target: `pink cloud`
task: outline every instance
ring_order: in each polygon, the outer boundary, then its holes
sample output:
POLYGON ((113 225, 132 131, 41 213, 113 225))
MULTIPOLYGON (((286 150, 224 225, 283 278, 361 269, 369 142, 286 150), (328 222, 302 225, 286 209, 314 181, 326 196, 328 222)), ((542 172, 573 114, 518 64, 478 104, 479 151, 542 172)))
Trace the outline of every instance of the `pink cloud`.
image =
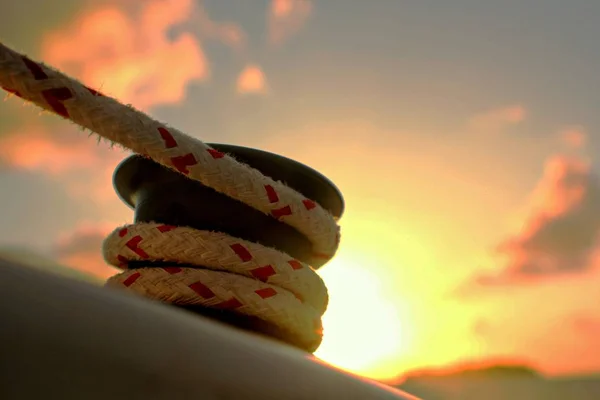
MULTIPOLYGON (((178 103, 184 99, 187 84, 208 79, 208 67, 201 45, 197 38, 185 30, 192 24, 199 24, 206 36, 220 40, 231 46, 243 48, 246 34, 234 23, 212 21, 204 9, 194 0, 150 0, 145 2, 127 3, 112 1, 91 9, 86 9, 70 23, 43 37, 42 52, 45 61, 79 78, 87 84, 138 108, 145 109, 158 105, 178 103), (178 34, 172 39, 172 28, 178 28, 178 34)), ((128 154, 117 149, 110 151, 105 144, 99 144, 71 126, 64 131, 54 133, 40 124, 27 124, 15 131, 4 133, 0 138, 0 161, 5 167, 45 174, 61 183, 74 197, 93 197, 95 201, 115 200, 115 196, 111 182, 114 168, 128 154)), ((240 91, 258 93, 264 89, 265 77, 258 66, 250 66, 241 74, 240 91)))
POLYGON ((313 6, 312 1, 308 0, 272 0, 268 13, 269 33, 271 43, 276 44, 280 44, 299 31, 305 24, 312 12, 313 6))
POLYGON ((29 126, 21 129, 16 132, 5 134, 0 138, 0 159, 9 166, 30 171, 43 171, 51 175, 59 175, 75 167, 84 168, 90 168, 96 166, 100 160, 99 155, 90 150, 90 145, 74 136, 71 141, 61 135, 52 136, 48 130, 41 126, 29 126))
POLYGON ((509 284, 536 281, 542 278, 568 273, 578 273, 589 270, 595 262, 595 253, 600 235, 600 181, 591 169, 589 163, 577 157, 557 156, 549 159, 546 164, 543 176, 533 194, 530 214, 523 223, 523 228, 500 243, 497 249, 499 255, 505 259, 504 267, 495 275, 482 275, 477 277, 477 283, 484 285, 509 284))
POLYGON ((497 132, 510 126, 515 125, 525 120, 528 111, 521 105, 512 105, 508 106, 489 110, 474 116, 468 120, 468 126, 475 131, 492 132, 497 132))
POLYGON ((203 7, 198 7, 198 10, 196 19, 203 35, 209 38, 217 40, 226 45, 236 50, 243 50, 247 44, 247 36, 244 30, 236 23, 230 21, 222 22, 218 22, 212 19, 211 18, 203 7))
POLYGON ((25 125, 21 129, 3 134, 0 138, 0 161, 4 167, 14 169, 40 173, 50 177, 63 185, 72 196, 79 197, 92 197, 99 202, 112 200, 116 198, 112 185, 112 176, 114 169, 118 164, 128 153, 116 148, 111 149, 104 143, 98 143, 86 134, 70 127, 65 131, 53 132, 40 125, 25 125))
POLYGON ((571 316, 568 321, 576 333, 586 336, 590 338, 597 339, 600 335, 600 316, 596 314, 580 313, 576 313, 571 316))
POLYGON ((58 261, 64 265, 80 271, 88 273, 99 278, 105 279, 117 273, 119 271, 106 263, 102 254, 102 244, 106 236, 115 229, 115 225, 104 223, 93 224, 91 223, 83 223, 72 232, 68 234, 60 236, 56 245, 55 253, 58 261))
POLYGON ((250 65, 243 69, 238 78, 237 83, 237 87, 238 93, 245 94, 260 94, 266 92, 266 79, 264 73, 261 68, 255 65, 250 65))
POLYGON ((134 13, 113 5, 95 8, 83 13, 69 25, 47 34, 42 43, 42 56, 45 61, 122 101, 143 109, 158 105, 178 103, 184 99, 187 85, 207 79, 209 72, 208 64, 199 40, 189 32, 182 32, 173 39, 167 37, 170 29, 190 20, 197 10, 194 0, 148 0, 134 13))
POLYGON ((562 141, 567 147, 575 149, 579 149, 585 146, 587 138, 587 133, 583 127, 579 126, 576 126, 567 128, 560 132, 560 137, 562 141))

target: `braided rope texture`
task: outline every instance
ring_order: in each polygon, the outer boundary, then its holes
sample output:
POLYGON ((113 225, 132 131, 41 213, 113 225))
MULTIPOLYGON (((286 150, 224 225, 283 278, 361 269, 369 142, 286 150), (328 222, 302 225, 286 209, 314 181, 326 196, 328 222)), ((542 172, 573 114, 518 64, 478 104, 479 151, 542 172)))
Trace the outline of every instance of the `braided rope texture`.
POLYGON ((136 224, 118 228, 106 240, 103 247, 105 259, 111 264, 123 268, 124 272, 109 279, 106 285, 122 287, 150 298, 171 303, 194 304, 227 309, 261 318, 302 339, 304 349, 314 352, 320 343, 322 335, 321 318, 327 303, 327 291, 325 285, 309 264, 319 259, 319 265, 333 257, 339 244, 339 227, 331 214, 317 203, 289 187, 181 132, 155 120, 139 111, 80 83, 49 66, 36 62, 0 43, 0 85, 4 90, 73 122, 124 148, 128 149, 241 202, 294 228, 310 240, 313 251, 310 259, 298 261, 281 252, 220 233, 154 224, 136 224), (132 260, 164 261, 173 263, 172 267, 127 269, 127 262, 132 260), (203 269, 177 266, 184 265, 202 265, 203 269))

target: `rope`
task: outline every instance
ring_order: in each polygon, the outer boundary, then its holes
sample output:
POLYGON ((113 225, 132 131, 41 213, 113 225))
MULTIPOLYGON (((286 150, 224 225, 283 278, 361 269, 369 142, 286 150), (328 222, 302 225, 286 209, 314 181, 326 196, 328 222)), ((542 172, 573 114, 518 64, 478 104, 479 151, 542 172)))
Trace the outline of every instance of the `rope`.
POLYGON ((160 164, 283 222, 306 236, 312 244, 313 254, 305 260, 296 260, 282 252, 220 233, 149 223, 140 223, 117 228, 104 242, 103 251, 106 261, 124 270, 107 281, 107 286, 123 288, 151 299, 179 305, 196 305, 231 310, 267 321, 298 339, 300 348, 313 352, 322 340, 321 318, 327 306, 327 290, 322 280, 309 265, 320 265, 333 257, 339 243, 339 228, 331 214, 314 201, 281 183, 188 135, 153 119, 139 111, 80 83, 48 66, 34 61, 0 43, 0 85, 4 90, 86 128, 112 143, 147 157, 160 164), (131 261, 161 261, 162 268, 127 268, 131 261))

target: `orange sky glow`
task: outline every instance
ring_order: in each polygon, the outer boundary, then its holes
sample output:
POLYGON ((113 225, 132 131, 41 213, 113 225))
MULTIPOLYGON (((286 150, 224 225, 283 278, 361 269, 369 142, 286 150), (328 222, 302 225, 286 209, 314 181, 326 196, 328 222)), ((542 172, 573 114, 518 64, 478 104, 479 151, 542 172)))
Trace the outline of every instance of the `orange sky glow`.
MULTIPOLYGON (((468 112, 425 124, 420 115, 403 115, 404 128, 391 127, 392 122, 344 108, 344 93, 339 96, 340 114, 324 111, 302 99, 311 95, 301 87, 311 78, 321 85, 333 80, 342 94, 349 86, 379 111, 378 92, 360 83, 361 69, 354 80, 345 79, 345 70, 322 78, 317 72, 300 79, 301 67, 280 76, 259 57, 265 52, 283 52, 309 31, 311 21, 319 17, 319 7, 307 0, 273 0, 267 9, 256 14, 262 25, 254 30, 223 13, 214 19, 202 2, 187 0, 150 0, 126 6, 108 0, 88 5, 39 35, 34 56, 129 104, 162 118, 203 140, 230 142, 276 152, 308 164, 331 178, 344 193, 348 207, 342 219, 342 245, 336 258, 319 271, 329 289, 331 301, 324 319, 325 340, 315 355, 336 366, 372 378, 392 380, 410 370, 481 360, 506 359, 529 363, 550 375, 600 370, 600 346, 592 346, 600 329, 596 315, 599 252, 588 243, 600 224, 594 205, 600 198, 600 184, 595 181, 589 150, 590 133, 583 122, 573 121, 552 125, 550 139, 527 136, 539 110, 517 96, 495 100, 468 112), (203 90, 216 90, 209 102, 225 110, 222 119, 237 120, 234 133, 211 132, 193 118, 196 112, 212 112, 189 98, 202 96, 203 90), (287 90, 296 92, 286 109, 265 106, 287 90), (251 118, 264 111, 268 122, 257 128, 251 118), (225 97, 241 102, 221 107, 225 97), (240 110, 247 112, 242 119, 233 115, 240 110), (217 44, 221 53, 212 55, 217 44)), ((120 203, 112 189, 111 173, 126 153, 95 141, 69 124, 40 115, 13 97, 1 105, 20 117, 18 126, 0 127, 0 165, 23 174, 37 174, 63 190, 74 211, 64 226, 57 221, 70 213, 55 200, 57 219, 31 221, 50 234, 38 246, 66 265, 106 278, 115 272, 102 261, 99 246, 103 237, 115 226, 131 221, 133 213, 120 203)), ((322 90, 312 103, 327 104, 331 90, 322 90)), ((314 52, 327 69, 332 56, 314 52)), ((410 92, 406 105, 426 95, 410 92)))

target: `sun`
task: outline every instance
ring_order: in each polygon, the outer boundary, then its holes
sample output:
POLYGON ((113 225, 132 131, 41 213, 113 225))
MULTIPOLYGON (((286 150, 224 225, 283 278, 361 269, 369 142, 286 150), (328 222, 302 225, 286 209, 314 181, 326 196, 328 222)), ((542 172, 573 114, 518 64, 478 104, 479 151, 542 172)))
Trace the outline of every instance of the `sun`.
POLYGON ((385 298, 380 282, 376 276, 369 272, 367 263, 361 267, 361 260, 341 254, 319 272, 329 289, 330 301, 327 311, 323 318, 324 339, 315 356, 337 367, 365 376, 377 379, 386 379, 395 377, 398 372, 390 367, 390 358, 400 357, 410 344, 410 337, 405 315, 399 307, 385 298))

